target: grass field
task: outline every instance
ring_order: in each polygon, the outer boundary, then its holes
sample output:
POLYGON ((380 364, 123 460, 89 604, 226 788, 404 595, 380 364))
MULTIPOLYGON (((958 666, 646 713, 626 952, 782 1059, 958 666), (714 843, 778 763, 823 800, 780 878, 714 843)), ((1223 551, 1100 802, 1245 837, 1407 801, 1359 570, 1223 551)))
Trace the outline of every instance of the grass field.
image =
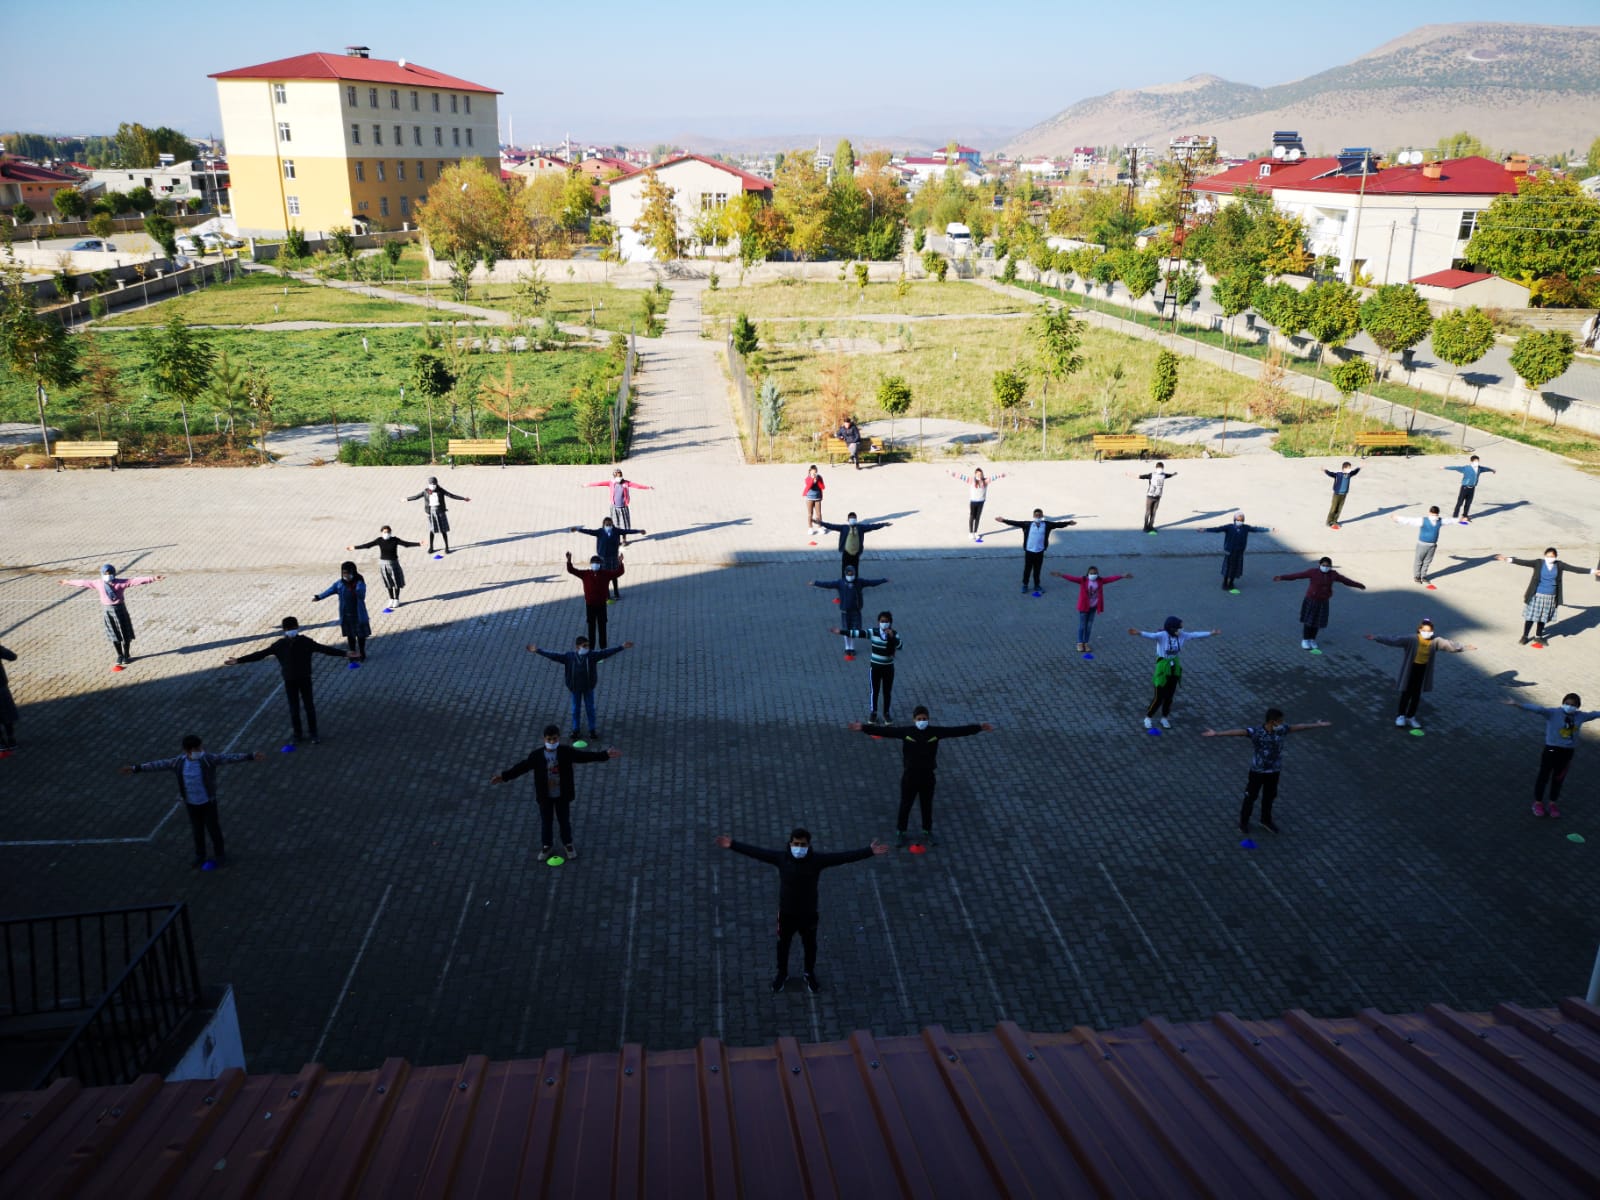
POLYGON ((251 325, 297 320, 339 322, 424 322, 431 314, 422 306, 371 298, 328 287, 261 273, 250 273, 228 283, 211 285, 201 290, 108 317, 98 324, 107 328, 165 324, 175 312, 190 324, 251 325))
MULTIPOLYGON (((985 423, 1003 430, 990 452, 1000 459, 1090 458, 1092 433, 1125 432, 1138 421, 1158 414, 1149 392, 1158 345, 1097 328, 1086 328, 1080 352, 1085 364, 1075 376, 1049 387, 1048 446, 1041 447, 1039 425, 1041 385, 1034 375, 1026 402, 1015 411, 1018 426, 995 410, 991 380, 999 368, 1026 368, 1032 355, 1027 322, 952 321, 923 323, 818 322, 806 330, 806 341, 780 340, 788 325, 770 324, 764 331, 763 357, 786 401, 786 432, 776 440, 775 456, 800 461, 812 455, 811 431, 832 427, 823 392, 825 370, 836 363, 846 366, 849 406, 861 421, 883 419, 875 399, 878 382, 890 374, 904 377, 912 389, 912 407, 902 420, 910 430, 918 415, 985 423), (827 340, 838 337, 852 348, 850 352, 830 353, 827 340), (1120 364, 1123 378, 1115 383, 1111 374, 1120 364)), ((1357 429, 1382 427, 1375 421, 1343 417, 1335 434, 1335 408, 1330 404, 1309 404, 1301 421, 1299 400, 1282 401, 1272 421, 1261 412, 1255 382, 1184 357, 1176 397, 1161 414, 1242 419, 1247 403, 1256 405, 1256 422, 1280 428, 1280 453, 1291 455, 1351 452, 1357 429)), ((1162 444, 1159 451, 1171 457, 1199 455, 1202 447, 1162 444)), ((1418 438, 1422 450, 1443 452, 1447 447, 1418 438)))
POLYGON ((869 283, 864 290, 852 282, 840 283, 787 281, 736 288, 723 287, 703 293, 703 312, 707 317, 736 315, 741 312, 756 321, 776 317, 819 317, 838 319, 862 315, 891 315, 914 316, 1020 312, 1029 311, 1030 305, 976 284, 953 280, 945 282, 911 282, 904 297, 898 295, 899 285, 891 282, 869 283))
MULTIPOLYGON (((597 329, 612 332, 637 332, 644 335, 643 294, 645 289, 619 287, 613 284, 576 282, 566 283, 549 282, 550 296, 548 307, 550 314, 560 323, 587 327, 592 318, 597 329)), ((516 284, 496 283, 487 285, 475 285, 468 303, 513 312, 517 306, 516 284)))

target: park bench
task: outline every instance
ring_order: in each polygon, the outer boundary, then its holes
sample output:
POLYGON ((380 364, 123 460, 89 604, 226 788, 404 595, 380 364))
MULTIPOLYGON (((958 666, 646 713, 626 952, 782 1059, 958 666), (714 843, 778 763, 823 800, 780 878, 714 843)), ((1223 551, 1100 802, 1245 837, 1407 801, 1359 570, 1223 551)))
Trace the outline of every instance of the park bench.
POLYGON ((1355 442, 1360 456, 1364 457, 1373 450, 1387 449, 1402 450, 1409 456, 1411 452, 1410 436, 1403 430, 1384 430, 1372 432, 1358 432, 1355 436, 1355 442))
MULTIPOLYGON (((849 458, 849 444, 838 437, 829 435, 826 439, 826 448, 830 464, 834 463, 839 458, 849 458)), ((876 456, 880 458, 887 453, 881 440, 862 437, 859 444, 858 455, 862 458, 876 456)))
POLYGON ((1094 461, 1099 461, 1108 454, 1137 453, 1141 459, 1146 457, 1150 448, 1149 438, 1143 435, 1117 435, 1095 434, 1093 440, 1094 461))
POLYGON ((508 443, 502 438, 458 439, 451 438, 447 445, 447 455, 451 460, 451 466, 455 465, 454 460, 458 457, 499 457, 504 468, 508 443))
POLYGON ((119 452, 119 442, 114 441, 80 441, 76 442, 56 441, 50 451, 50 456, 57 460, 57 471, 62 470, 62 461, 69 459, 85 459, 104 458, 108 460, 112 470, 116 469, 119 452))

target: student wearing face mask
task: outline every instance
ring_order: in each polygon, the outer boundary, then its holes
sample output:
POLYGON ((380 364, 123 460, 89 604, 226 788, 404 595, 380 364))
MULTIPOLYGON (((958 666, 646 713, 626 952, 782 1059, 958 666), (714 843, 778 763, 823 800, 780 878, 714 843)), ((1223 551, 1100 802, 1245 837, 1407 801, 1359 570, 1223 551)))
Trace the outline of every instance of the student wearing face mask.
POLYGON ((1559 798, 1572 761, 1581 728, 1585 722, 1600 719, 1600 711, 1581 711, 1581 697, 1574 692, 1564 696, 1560 707, 1545 707, 1508 698, 1503 703, 1517 708, 1542 715, 1546 719, 1544 741, 1534 788, 1533 816, 1560 818, 1559 798), (1549 806, 1544 801, 1547 784, 1549 788, 1549 806))
POLYGON ((851 567, 842 572, 841 578, 833 581, 814 580, 808 586, 835 591, 838 597, 837 601, 841 607, 841 620, 839 628, 833 631, 842 633, 844 640, 844 658, 853 662, 855 655, 855 640, 862 625, 862 613, 863 593, 865 589, 889 583, 887 578, 870 580, 860 578, 855 568, 851 567))
POLYGON ((957 472, 947 470, 947 474, 969 485, 969 533, 974 543, 980 544, 984 541, 979 531, 979 524, 990 484, 1006 477, 1003 473, 986 476, 982 468, 975 468, 970 476, 957 472))
POLYGON ((970 736, 994 730, 992 723, 952 726, 932 726, 927 706, 918 705, 913 709, 913 723, 910 727, 880 726, 869 728, 858 722, 849 724, 851 731, 864 732, 876 738, 900 741, 902 750, 901 798, 897 818, 896 846, 905 846, 908 839, 907 828, 913 801, 919 803, 922 826, 921 842, 927 847, 933 846, 932 810, 940 741, 970 736))
MULTIPOLYGON (((1157 462, 1151 472, 1137 475, 1138 479, 1146 482, 1143 531, 1148 534, 1156 533, 1155 521, 1158 508, 1164 493, 1165 480, 1176 476, 1176 472, 1166 472, 1164 462, 1157 462)), ((1131 471, 1127 475, 1134 476, 1131 471)))
MULTIPOLYGON (((885 611, 878 614, 877 623, 871 630, 849 629, 848 634, 852 637, 868 636, 870 651, 870 689, 871 693, 869 723, 879 723, 879 702, 880 690, 882 697, 882 719, 890 722, 896 653, 903 647, 903 642, 892 624, 892 613, 885 611)), ((842 628, 833 628, 829 631, 836 634, 846 633, 842 628)))
POLYGON ((1459 524, 1470 525, 1470 511, 1475 495, 1475 490, 1483 474, 1496 473, 1494 469, 1482 466, 1478 455, 1472 455, 1467 465, 1445 465, 1441 469, 1458 473, 1462 476, 1458 495, 1452 513, 1452 519, 1459 519, 1459 524))
POLYGON ((291 616, 283 619, 281 626, 283 636, 262 649, 241 656, 224 659, 224 665, 231 666, 252 663, 270 657, 278 661, 288 703, 293 731, 292 744, 298 744, 302 738, 301 709, 303 703, 312 745, 319 742, 317 717, 312 686, 312 655, 317 654, 343 658, 354 658, 354 652, 325 645, 300 635, 297 618, 291 616))
MULTIPOLYGON (((617 572, 618 578, 622 572, 620 548, 625 544, 622 529, 617 526, 612 517, 606 517, 599 528, 571 527, 570 531, 586 534, 596 539, 595 555, 600 559, 602 569, 617 572)), ((620 589, 616 576, 610 580, 611 601, 620 600, 620 589)), ((629 533, 639 536, 645 535, 647 531, 643 529, 628 529, 629 533)))
POLYGON ((164 580, 162 575, 144 577, 118 578, 114 565, 107 563, 102 566, 99 578, 90 580, 62 580, 60 585, 89 589, 95 592, 101 605, 103 631, 116 651, 117 659, 111 670, 119 672, 132 663, 131 644, 135 636, 133 625, 125 604, 125 594, 128 589, 164 580))
POLYGON ((345 636, 350 657, 356 661, 366 661, 366 644, 370 634, 370 624, 365 602, 366 586, 364 578, 357 572, 355 562, 347 561, 341 564, 340 578, 322 592, 313 596, 313 602, 332 596, 338 596, 339 615, 341 636, 345 636))
POLYGON ((1085 575, 1079 576, 1056 572, 1052 574, 1069 582, 1079 584, 1077 611, 1079 615, 1077 651, 1081 654, 1093 652, 1090 643, 1095 616, 1105 611, 1104 589, 1112 583, 1134 577, 1131 572, 1118 575, 1102 576, 1097 566, 1090 565, 1085 575))
MULTIPOLYGON (((1545 647, 1547 623, 1553 619, 1557 610, 1564 602, 1562 575, 1566 573, 1585 574, 1584 569, 1561 561, 1556 547, 1547 547, 1542 559, 1521 558, 1500 554, 1495 556, 1498 561, 1531 568, 1532 573, 1524 593, 1523 628, 1519 644, 1526 645, 1530 643, 1529 630, 1533 629, 1532 648, 1541 649, 1545 647)), ((1600 568, 1595 575, 1600 578, 1600 568)))
POLYGON ((818 911, 818 879, 822 870, 888 853, 888 847, 875 839, 867 847, 849 851, 824 853, 813 850, 809 831, 797 826, 791 831, 787 847, 781 850, 766 849, 733 840, 728 834, 715 837, 715 845, 777 867, 780 879, 778 911, 777 972, 770 988, 775 993, 783 991, 788 981, 789 954, 794 936, 798 933, 803 945, 805 986, 813 993, 821 991, 821 984, 816 974, 818 911))
POLYGON ((195 853, 192 866, 199 869, 209 861, 220 868, 225 862, 224 839, 217 811, 216 770, 218 766, 250 761, 261 762, 267 757, 264 753, 212 753, 204 750, 200 736, 191 734, 183 736, 180 755, 118 768, 121 775, 170 770, 176 777, 179 795, 191 824, 195 853), (209 859, 205 850, 207 834, 215 854, 209 859))
POLYGON ((644 534, 644 530, 635 530, 631 524, 631 493, 635 490, 655 490, 651 487, 625 478, 622 469, 614 469, 611 479, 582 485, 586 487, 605 487, 609 489, 610 510, 612 522, 622 535, 622 545, 626 545, 626 536, 633 533, 644 534))
POLYGON ((1045 519, 1041 509, 1035 508, 1031 520, 1026 521, 998 518, 1000 524, 1022 530, 1024 535, 1024 560, 1021 592, 1026 593, 1030 591, 1030 577, 1032 594, 1036 597, 1042 595, 1040 575, 1051 532, 1078 524, 1073 520, 1050 521, 1045 519))
POLYGON ((384 525, 380 531, 380 536, 367 543, 347 546, 346 551, 352 551, 378 547, 380 555, 380 574, 392 606, 398 608, 401 603, 401 592, 406 582, 404 572, 398 557, 398 547, 418 548, 421 543, 393 537, 391 526, 384 525))
POLYGON ((1272 833, 1280 832, 1271 817, 1279 785, 1284 738, 1289 734, 1329 727, 1331 723, 1325 720, 1293 725, 1285 723, 1283 711, 1269 707, 1260 726, 1217 731, 1208 728, 1202 731, 1202 737, 1248 737, 1252 745, 1252 758, 1238 822, 1239 833, 1250 833, 1250 820, 1257 798, 1261 803, 1260 817, 1262 826, 1272 833))
POLYGON ((890 526, 893 522, 859 522, 855 512, 850 512, 844 525, 820 521, 820 528, 838 534, 842 576, 846 570, 858 568, 861 554, 864 548, 864 539, 867 534, 890 526))
POLYGON ((1353 467, 1349 461, 1344 461, 1338 471, 1324 470, 1324 474, 1333 480, 1331 501, 1325 523, 1328 528, 1339 531, 1342 510, 1348 498, 1351 480, 1361 471, 1360 467, 1353 467))
POLYGON ((429 538, 427 550, 430 554, 434 552, 436 535, 442 539, 444 555, 450 553, 449 538, 450 526, 448 517, 446 499, 453 499, 470 503, 470 498, 450 493, 439 484, 436 477, 430 476, 426 487, 420 492, 405 499, 409 501, 424 500, 429 524, 429 538))
POLYGON ((1382 645, 1400 648, 1402 652, 1396 682, 1398 693, 1395 726, 1421 730, 1416 716, 1422 693, 1432 691, 1435 661, 1440 653, 1460 653, 1478 649, 1473 645, 1460 644, 1435 635, 1433 622, 1423 619, 1414 635, 1385 636, 1368 633, 1365 637, 1382 645))
POLYGON ((1391 513, 1390 519, 1395 523, 1419 528, 1419 536, 1415 547, 1413 572, 1414 582, 1423 585, 1429 590, 1438 590, 1429 580, 1428 573, 1437 549, 1442 523, 1439 506, 1432 506, 1424 516, 1412 517, 1400 517, 1391 513))
POLYGON ((1247 525, 1243 512, 1236 512, 1229 523, 1193 532, 1212 534, 1219 533, 1223 534, 1223 558, 1221 566, 1222 588, 1232 594, 1239 594, 1235 584, 1243 575, 1245 554, 1250 533, 1273 532, 1275 528, 1247 525))
POLYGON ((809 468, 803 485, 802 492, 805 508, 809 535, 814 537, 819 531, 819 527, 822 520, 822 502, 826 484, 817 466, 813 464, 809 468))
POLYGON ((618 648, 592 650, 590 640, 581 636, 575 640, 575 650, 563 653, 542 649, 531 643, 525 649, 564 667, 564 683, 571 695, 571 717, 572 737, 575 741, 579 735, 580 705, 587 711, 589 740, 597 738, 595 700, 594 694, 597 681, 597 663, 634 646, 628 641, 618 648))
POLYGON ((1181 656, 1183 648, 1191 641, 1219 635, 1221 630, 1186 632, 1182 630, 1182 620, 1176 616, 1168 616, 1160 631, 1142 631, 1131 627, 1127 631, 1130 636, 1138 636, 1155 641, 1158 656, 1152 678, 1154 694, 1143 720, 1143 728, 1151 730, 1159 709, 1159 719, 1162 729, 1171 729, 1170 711, 1183 671, 1181 656))
POLYGON ((1359 590, 1365 590, 1365 585, 1344 576, 1333 568, 1331 559, 1325 556, 1319 560, 1318 565, 1300 572, 1272 577, 1274 582, 1308 579, 1308 586, 1300 610, 1300 621, 1303 631, 1302 648, 1318 654, 1322 653, 1317 643, 1317 634, 1330 623, 1330 604, 1335 582, 1359 590))
POLYGON ((598 646, 603 649, 607 646, 607 587, 625 572, 623 557, 618 553, 615 569, 606 570, 599 555, 592 555, 587 570, 582 572, 573 566, 572 555, 569 551, 566 555, 566 572, 580 580, 584 598, 588 640, 594 644, 598 633, 598 646))
POLYGON ((541 824, 541 846, 535 861, 546 862, 552 855, 554 826, 558 824, 567 860, 575 859, 577 854, 571 822, 571 805, 574 794, 573 764, 590 763, 618 759, 621 752, 615 748, 599 751, 582 750, 559 743, 559 726, 546 725, 542 744, 523 760, 491 777, 489 783, 499 785, 529 773, 534 773, 541 824))

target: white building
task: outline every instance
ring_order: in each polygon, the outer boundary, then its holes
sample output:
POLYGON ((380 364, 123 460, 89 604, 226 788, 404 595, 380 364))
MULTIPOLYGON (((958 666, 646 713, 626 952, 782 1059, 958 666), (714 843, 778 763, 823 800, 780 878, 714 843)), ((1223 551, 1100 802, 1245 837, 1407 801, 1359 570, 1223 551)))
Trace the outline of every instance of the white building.
POLYGON ((1093 146, 1087 147, 1075 147, 1072 152, 1071 161, 1071 171, 1076 172, 1087 172, 1097 162, 1097 153, 1093 146))
POLYGON ((680 241, 692 239, 695 226, 703 212, 720 209, 741 192, 754 193, 767 202, 771 200, 772 182, 724 163, 696 155, 682 155, 610 184, 611 219, 618 231, 620 252, 623 261, 651 260, 656 256, 633 227, 644 213, 645 182, 654 176, 672 190, 680 241))
POLYGON ((150 168, 119 168, 91 170, 79 190, 91 198, 110 192, 129 193, 141 187, 147 188, 158 199, 172 199, 182 204, 191 196, 200 196, 215 202, 219 192, 228 189, 228 168, 226 162, 215 160, 197 160, 150 168))
POLYGON ((1503 164, 1475 156, 1446 161, 1375 167, 1369 159, 1365 175, 1358 160, 1345 156, 1289 159, 1260 158, 1195 182, 1196 195, 1213 206, 1230 202, 1237 188, 1269 194, 1278 209, 1303 221, 1311 254, 1337 258, 1339 273, 1348 280, 1365 275, 1376 285, 1403 282, 1461 265, 1479 214, 1499 195, 1514 194, 1528 167, 1525 159, 1512 158, 1503 164))

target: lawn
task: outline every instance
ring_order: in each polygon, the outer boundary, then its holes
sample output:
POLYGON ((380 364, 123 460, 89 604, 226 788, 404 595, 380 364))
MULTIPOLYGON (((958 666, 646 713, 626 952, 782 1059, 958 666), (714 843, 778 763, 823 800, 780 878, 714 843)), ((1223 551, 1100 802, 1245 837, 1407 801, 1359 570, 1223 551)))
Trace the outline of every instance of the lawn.
MULTIPOLYGON (((374 329, 291 331, 220 330, 204 332, 205 339, 237 367, 262 366, 275 385, 273 424, 278 428, 329 421, 364 422, 377 418, 425 426, 426 409, 413 381, 412 362, 422 344, 420 330, 374 329)), ((596 372, 613 370, 605 351, 581 348, 516 354, 469 353, 462 360, 464 380, 456 388, 456 407, 463 425, 469 418, 469 397, 476 405, 480 432, 493 437, 495 419, 486 415, 477 395, 483 382, 500 383, 505 363, 511 362, 514 384, 528 388, 522 407, 550 406, 548 429, 541 431, 547 452, 569 435, 572 390, 596 372)), ((157 442, 181 433, 177 404, 153 392, 138 331, 103 330, 91 336, 117 369, 124 402, 108 422, 105 435, 132 441, 147 438, 157 442)), ((70 437, 97 436, 94 416, 84 403, 81 385, 52 397, 46 418, 70 437)), ((37 420, 32 386, 8 374, 0 374, 0 420, 31 423, 37 420)), ((226 420, 225 405, 203 397, 189 407, 192 427, 214 429, 226 420)), ((452 406, 449 398, 434 404, 435 423, 444 434, 452 406)), ((235 420, 244 424, 248 416, 240 407, 235 420)))
POLYGON ((431 316, 423 306, 376 299, 328 287, 261 273, 250 273, 228 283, 219 284, 108 317, 99 324, 106 327, 148 326, 167 322, 175 312, 192 325, 250 325, 296 320, 353 323, 380 322, 424 322, 431 316))
MULTIPOLYGON (((804 340, 782 340, 793 327, 776 323, 763 327, 762 355, 787 403, 784 433, 777 438, 776 456, 799 462, 814 454, 810 433, 834 425, 822 393, 825 369, 844 367, 846 405, 862 420, 884 419, 875 399, 878 382, 888 375, 901 375, 911 387, 913 401, 899 428, 911 431, 918 415, 990 424, 1004 431, 989 451, 996 459, 1090 458, 1092 433, 1128 431, 1137 421, 1159 414, 1149 394, 1158 345, 1092 326, 1083 332, 1080 372, 1049 388, 1048 447, 1041 448, 1038 419, 1041 388, 1038 376, 1031 378, 1027 401, 1011 416, 996 413, 991 382, 997 369, 1026 366, 1032 352, 1026 322, 950 321, 921 323, 818 322, 806 329, 804 340), (1115 383, 1111 374, 1120 364, 1123 378, 1115 383)), ((1257 423, 1267 423, 1253 381, 1187 357, 1182 359, 1177 396, 1161 413, 1242 419, 1247 402, 1254 405, 1257 423)), ((1381 428, 1379 422, 1343 417, 1336 436, 1333 404, 1309 404, 1301 421, 1299 401, 1291 398, 1275 404, 1282 454, 1351 453, 1357 428, 1381 428)), ((1161 443, 1158 451, 1170 457, 1198 456, 1200 446, 1161 443)), ((1418 438, 1422 450, 1443 452, 1447 447, 1418 438)))
MULTIPOLYGON (((609 332, 644 332, 643 295, 646 289, 622 287, 610 283, 547 282, 550 293, 548 311, 559 323, 583 326, 589 325, 592 315, 596 329, 609 332)), ((473 284, 465 304, 516 313, 520 302, 517 283, 473 284)), ((448 280, 429 280, 387 286, 439 299, 453 299, 448 280)))
POLYGON ((834 319, 865 315, 918 316, 1025 312, 1030 305, 975 283, 953 280, 942 283, 924 281, 907 283, 903 297, 899 282, 869 283, 864 289, 853 283, 802 282, 793 279, 739 288, 724 287, 703 293, 703 313, 707 316, 732 316, 741 312, 756 321, 778 317, 824 317, 834 319))

